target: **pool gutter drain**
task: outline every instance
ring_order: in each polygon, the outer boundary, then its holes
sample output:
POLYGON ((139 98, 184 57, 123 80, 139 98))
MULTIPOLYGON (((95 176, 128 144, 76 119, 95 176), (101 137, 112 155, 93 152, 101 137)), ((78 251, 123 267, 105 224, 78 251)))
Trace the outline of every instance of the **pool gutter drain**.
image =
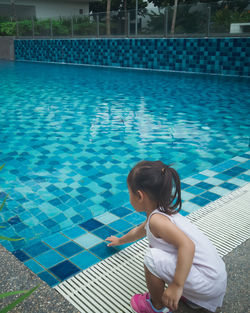
MULTIPOLYGON (((142 239, 134 244, 96 264, 56 286, 55 289, 82 313, 127 313, 132 312, 130 306, 130 298, 135 293, 141 293, 146 291, 143 266, 143 257, 147 248, 148 244, 146 239, 142 239)), ((242 187, 196 211, 186 217, 207 235, 216 247, 220 255, 223 257, 242 243, 250 238, 250 216, 249 212, 250 194, 250 183, 242 187)))

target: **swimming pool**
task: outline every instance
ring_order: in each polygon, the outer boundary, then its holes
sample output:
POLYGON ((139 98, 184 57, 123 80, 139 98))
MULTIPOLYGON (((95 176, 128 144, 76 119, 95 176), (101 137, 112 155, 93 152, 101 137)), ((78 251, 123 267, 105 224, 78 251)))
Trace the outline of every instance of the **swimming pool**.
MULTIPOLYGON (((21 62, 0 62, 0 144, 0 164, 6 163, 0 174, 0 201, 9 193, 9 199, 5 207, 0 213, 1 234, 10 237, 21 237, 25 239, 15 242, 0 242, 50 285, 54 285, 79 271, 117 251, 113 248, 107 248, 103 240, 110 234, 121 234, 144 220, 144 216, 134 212, 129 204, 126 183, 127 173, 136 162, 143 159, 160 159, 167 163, 173 163, 183 181, 183 198, 190 203, 183 206, 185 214, 219 197, 220 193, 208 192, 211 181, 199 182, 207 178, 205 170, 217 167, 217 186, 234 177, 243 181, 249 179, 248 161, 243 167, 238 165, 249 158, 249 115, 250 111, 249 90, 249 79, 245 78, 130 70, 21 62), (241 159, 230 160, 241 154, 241 159), (235 171, 228 173, 234 165, 235 171), (218 167, 219 162, 225 165, 218 167)), ((232 182, 227 182, 228 190, 232 189, 232 182)))

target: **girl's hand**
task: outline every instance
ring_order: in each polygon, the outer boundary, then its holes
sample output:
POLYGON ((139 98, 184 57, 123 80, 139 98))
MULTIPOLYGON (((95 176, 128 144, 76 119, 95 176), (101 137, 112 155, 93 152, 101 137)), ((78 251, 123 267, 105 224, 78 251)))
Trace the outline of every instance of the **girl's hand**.
POLYGON ((113 246, 121 245, 120 238, 119 238, 115 236, 111 236, 109 237, 104 240, 109 241, 111 242, 107 245, 108 247, 113 246))
POLYGON ((174 283, 170 283, 168 287, 164 292, 162 298, 162 300, 163 304, 171 310, 177 310, 179 301, 182 295, 183 291, 183 287, 179 286, 174 283))

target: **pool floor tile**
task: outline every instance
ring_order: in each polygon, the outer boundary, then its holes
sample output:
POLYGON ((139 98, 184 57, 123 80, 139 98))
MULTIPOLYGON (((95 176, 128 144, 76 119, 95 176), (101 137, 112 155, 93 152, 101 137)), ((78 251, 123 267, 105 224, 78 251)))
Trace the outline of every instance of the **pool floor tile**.
POLYGON ((37 274, 38 273, 43 272, 44 270, 44 268, 42 266, 32 259, 29 260, 23 263, 30 269, 30 270, 37 274))
POLYGON ((78 253, 82 251, 84 249, 77 244, 71 241, 59 247, 57 247, 57 251, 66 257, 69 258, 78 253))
POLYGON ((49 250, 49 251, 42 254, 34 258, 39 263, 46 268, 52 267, 53 266, 60 262, 61 262, 65 259, 63 257, 53 250, 49 250))
POLYGON ((118 220, 113 222, 109 224, 108 225, 112 228, 118 232, 123 232, 129 229, 134 226, 135 225, 133 225, 126 221, 122 219, 120 219, 118 220))
POLYGON ((118 250, 112 247, 108 247, 106 242, 103 242, 90 249, 91 252, 100 258, 103 259, 107 258, 107 257, 112 255, 118 251, 118 250))
POLYGON ((67 260, 64 261, 50 268, 49 267, 49 271, 53 273, 55 275, 62 281, 76 274, 80 271, 80 269, 69 261, 67 260))
POLYGON ((210 200, 200 197, 196 197, 190 200, 190 202, 192 202, 198 205, 203 206, 207 205, 210 201, 210 200))
POLYGON ((102 242, 102 239, 96 236, 91 233, 88 233, 83 235, 73 240, 81 246, 86 249, 88 249, 102 242))
POLYGON ((36 256, 45 252, 49 250, 49 247, 42 243, 43 242, 39 242, 29 247, 25 248, 24 247, 24 252, 26 252, 32 257, 36 257, 36 256))
POLYGON ((98 230, 93 231, 93 235, 94 234, 104 240, 108 237, 114 235, 118 234, 116 232, 116 231, 111 228, 107 226, 103 226, 103 227, 96 229, 98 230))
POLYGON ((116 209, 114 209, 110 212, 117 216, 121 218, 133 212, 129 209, 124 207, 120 207, 116 209))
POLYGON ((43 239, 43 243, 44 242, 53 248, 55 248, 67 242, 68 241, 70 240, 61 234, 60 233, 56 233, 51 236, 47 237, 48 238, 43 239))
POLYGON ((100 261, 101 261, 100 259, 91 253, 87 251, 85 251, 75 256, 70 258, 70 261, 74 264, 76 265, 83 270, 91 266, 100 261))
POLYGON ((60 281, 56 279, 56 278, 46 271, 42 272, 37 275, 50 286, 53 287, 53 286, 58 284, 60 281))
POLYGON ((105 212, 105 213, 96 217, 95 216, 95 220, 96 220, 104 224, 106 224, 110 223, 119 219, 117 216, 109 212, 105 212))
POLYGON ((69 229, 63 230, 62 233, 63 234, 68 237, 72 239, 74 239, 82 235, 87 233, 84 229, 78 226, 75 226, 69 229))
POLYGON ((103 226, 104 224, 94 219, 91 219, 83 223, 79 224, 79 226, 84 228, 84 229, 88 231, 92 231, 98 228, 99 227, 103 226))

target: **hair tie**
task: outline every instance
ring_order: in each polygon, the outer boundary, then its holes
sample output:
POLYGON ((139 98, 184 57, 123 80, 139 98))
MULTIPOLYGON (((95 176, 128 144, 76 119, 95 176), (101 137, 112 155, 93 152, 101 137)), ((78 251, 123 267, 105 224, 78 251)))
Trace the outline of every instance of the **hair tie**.
POLYGON ((163 176, 165 174, 166 168, 162 168, 161 171, 163 176))

